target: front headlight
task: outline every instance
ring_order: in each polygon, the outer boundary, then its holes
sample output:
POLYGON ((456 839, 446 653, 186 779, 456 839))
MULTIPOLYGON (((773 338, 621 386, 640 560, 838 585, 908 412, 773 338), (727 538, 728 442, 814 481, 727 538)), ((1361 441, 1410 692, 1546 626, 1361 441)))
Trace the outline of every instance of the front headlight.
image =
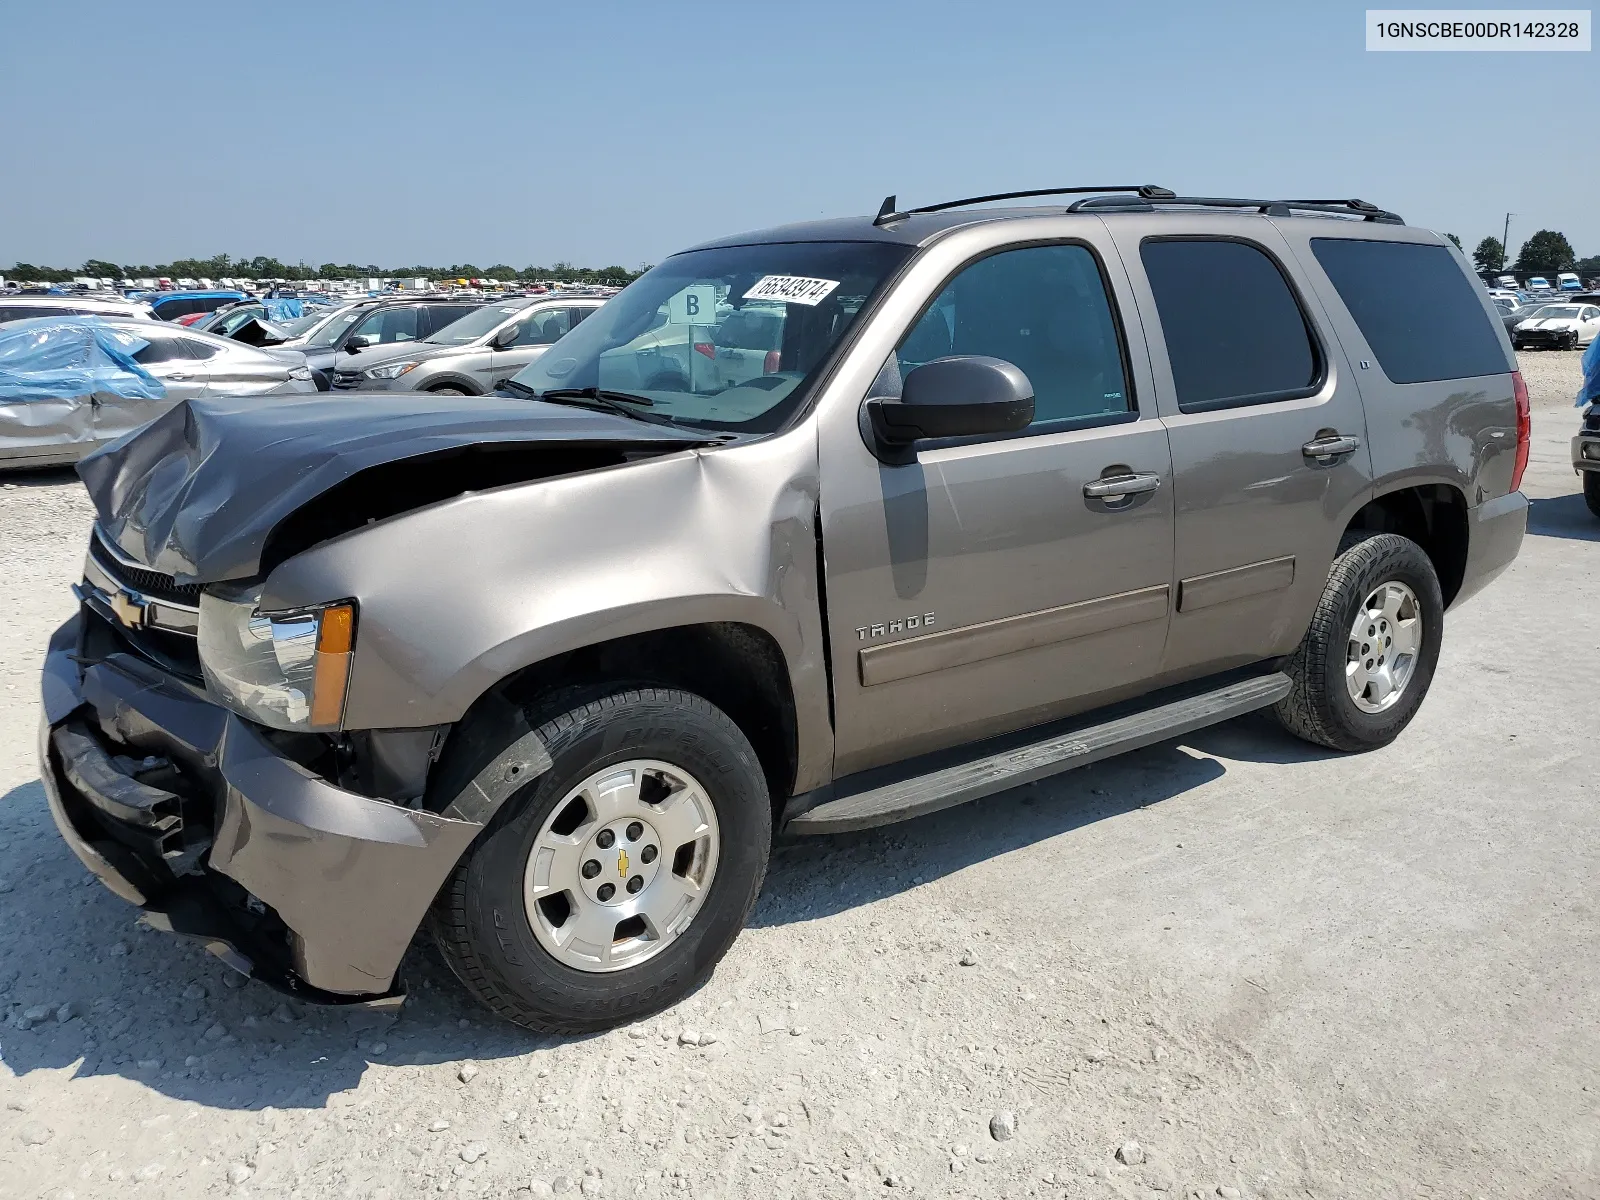
POLYGON ((367 370, 362 374, 371 379, 394 379, 406 373, 418 364, 414 361, 408 361, 381 365, 367 370))
POLYGON ((311 381, 313 378, 312 372, 308 366, 301 365, 293 367, 288 371, 288 378, 292 380, 301 381, 311 381))
POLYGON ((199 657, 207 686, 216 698, 240 714, 265 725, 282 730, 333 730, 341 725, 355 632, 355 603, 349 600, 291 612, 259 612, 260 585, 246 589, 209 589, 201 595, 198 636, 199 657))

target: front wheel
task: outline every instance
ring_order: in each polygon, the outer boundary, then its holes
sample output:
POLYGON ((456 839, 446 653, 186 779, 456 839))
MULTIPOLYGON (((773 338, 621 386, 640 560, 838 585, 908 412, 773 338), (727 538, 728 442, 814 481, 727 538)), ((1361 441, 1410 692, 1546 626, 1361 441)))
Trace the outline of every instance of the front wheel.
POLYGON ((1442 643, 1443 601, 1434 566, 1419 545, 1397 534, 1347 534, 1306 635, 1284 667, 1292 682, 1291 692, 1273 708, 1274 715, 1288 731, 1308 741, 1337 750, 1362 751, 1380 748, 1394 740, 1415 715, 1430 685, 1442 643))
POLYGON ((1590 511, 1595 517, 1600 518, 1600 471, 1585 470, 1581 473, 1583 481, 1583 494, 1587 505, 1590 511))
POLYGON ((771 807, 762 768, 749 742, 730 718, 701 697, 673 689, 642 688, 616 691, 554 713, 529 714, 550 767, 509 797, 441 891, 430 921, 443 956, 470 992, 501 1015, 530 1029, 561 1033, 592 1032, 649 1015, 678 1001, 707 978, 740 931, 759 892, 771 843, 771 807))

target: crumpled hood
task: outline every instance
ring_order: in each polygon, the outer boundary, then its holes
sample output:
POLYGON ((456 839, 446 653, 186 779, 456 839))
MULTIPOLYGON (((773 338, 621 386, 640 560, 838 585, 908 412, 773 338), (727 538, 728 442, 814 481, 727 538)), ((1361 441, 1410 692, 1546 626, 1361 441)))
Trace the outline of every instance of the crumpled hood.
POLYGON ((605 412, 496 397, 454 398, 448 406, 426 393, 365 393, 346 398, 322 394, 301 399, 201 398, 176 406, 154 421, 82 460, 77 468, 97 509, 100 530, 132 558, 183 582, 208 582, 257 575, 267 537, 278 523, 312 499, 365 468, 462 447, 534 443, 667 450, 705 445, 715 440, 702 432, 640 422, 605 412))

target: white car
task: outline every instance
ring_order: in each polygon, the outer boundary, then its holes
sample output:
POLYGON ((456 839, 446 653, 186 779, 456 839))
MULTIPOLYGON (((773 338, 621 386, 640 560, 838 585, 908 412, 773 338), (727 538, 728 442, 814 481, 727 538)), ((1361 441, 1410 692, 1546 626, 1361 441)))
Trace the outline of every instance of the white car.
POLYGON ((110 394, 62 395, 47 380, 28 396, 0 401, 0 469, 70 464, 97 447, 148 422, 179 403, 203 396, 312 396, 318 391, 303 353, 293 350, 259 349, 228 339, 159 322, 116 320, 104 324, 147 344, 130 357, 163 384, 164 395, 158 398, 125 397, 110 394))
POLYGON ((112 319, 155 320, 155 315, 150 305, 138 302, 63 295, 19 295, 15 296, 0 296, 0 324, 31 318, 70 315, 89 315, 112 319))
POLYGON ((1588 346, 1600 332, 1600 306, 1571 304, 1547 304, 1535 310, 1524 320, 1518 322, 1510 332, 1514 349, 1537 348, 1569 349, 1588 346))

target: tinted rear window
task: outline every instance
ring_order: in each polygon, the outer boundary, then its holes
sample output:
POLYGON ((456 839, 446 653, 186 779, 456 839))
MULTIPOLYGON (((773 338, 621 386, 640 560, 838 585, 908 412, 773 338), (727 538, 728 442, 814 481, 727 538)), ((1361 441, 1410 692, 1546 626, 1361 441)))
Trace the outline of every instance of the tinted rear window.
POLYGON ((1220 240, 1153 239, 1142 243, 1141 256, 1156 302, 1181 410, 1194 411, 1282 400, 1310 394, 1321 374, 1318 355, 1297 300, 1277 264, 1260 248, 1243 242, 1220 240))
POLYGON ((56 316, 73 315, 73 310, 62 307, 48 307, 13 306, 0 306, 0 323, 6 323, 45 316, 56 316))
POLYGON ((1312 250, 1365 337, 1386 376, 1395 383, 1415 383, 1504 373, 1512 369, 1474 286, 1445 247, 1399 242, 1312 238, 1312 250))

